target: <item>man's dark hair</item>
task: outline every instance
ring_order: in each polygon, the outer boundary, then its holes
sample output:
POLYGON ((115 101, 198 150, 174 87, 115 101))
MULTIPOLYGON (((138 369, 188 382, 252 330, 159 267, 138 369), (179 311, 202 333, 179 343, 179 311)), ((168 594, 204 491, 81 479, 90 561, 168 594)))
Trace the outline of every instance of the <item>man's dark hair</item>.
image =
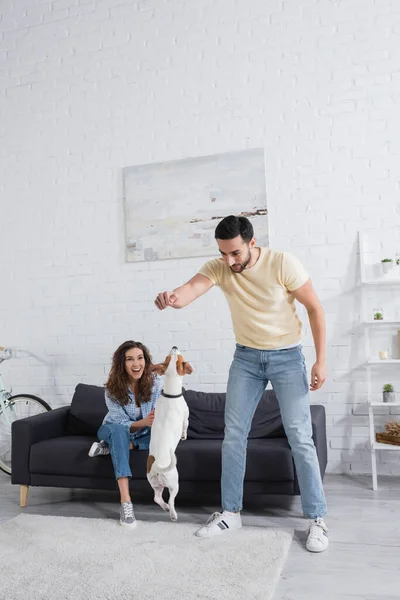
POLYGON ((254 230, 250 221, 245 217, 238 217, 231 215, 224 218, 217 226, 215 232, 215 238, 217 239, 227 240, 235 238, 240 235, 246 243, 249 243, 254 236, 254 230))

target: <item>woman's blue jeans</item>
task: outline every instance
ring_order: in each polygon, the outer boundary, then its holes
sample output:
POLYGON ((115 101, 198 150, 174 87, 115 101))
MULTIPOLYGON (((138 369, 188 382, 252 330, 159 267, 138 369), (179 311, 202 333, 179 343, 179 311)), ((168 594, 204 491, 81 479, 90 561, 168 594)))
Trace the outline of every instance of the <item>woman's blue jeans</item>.
POLYGON ((116 478, 117 479, 124 477, 132 477, 129 461, 130 451, 130 442, 133 446, 138 445, 140 450, 145 450, 149 448, 150 438, 150 431, 146 434, 135 438, 126 425, 116 424, 104 424, 100 426, 97 435, 99 440, 104 440, 109 447, 112 461, 116 478))

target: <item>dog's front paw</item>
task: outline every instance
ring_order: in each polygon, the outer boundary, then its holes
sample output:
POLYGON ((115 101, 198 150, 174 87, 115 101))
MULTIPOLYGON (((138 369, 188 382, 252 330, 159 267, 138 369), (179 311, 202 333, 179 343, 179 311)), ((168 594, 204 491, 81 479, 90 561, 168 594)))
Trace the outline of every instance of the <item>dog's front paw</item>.
POLYGON ((180 437, 181 441, 183 441, 187 439, 187 434, 183 434, 181 438, 180 437))

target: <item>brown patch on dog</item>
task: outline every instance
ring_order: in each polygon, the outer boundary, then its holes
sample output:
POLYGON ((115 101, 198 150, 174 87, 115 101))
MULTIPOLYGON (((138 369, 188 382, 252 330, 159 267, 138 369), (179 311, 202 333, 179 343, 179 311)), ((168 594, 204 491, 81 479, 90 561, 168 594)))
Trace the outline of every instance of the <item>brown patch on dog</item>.
POLYGON ((149 473, 155 461, 155 457, 153 455, 149 455, 147 461, 147 473, 149 473))
POLYGON ((176 365, 177 372, 179 376, 183 376, 184 374, 184 360, 182 356, 183 355, 178 355, 176 365))
POLYGON ((193 370, 193 369, 189 363, 184 361, 183 357, 182 355, 178 355, 176 366, 178 375, 180 376, 184 376, 186 374, 191 374, 193 370))
POLYGON ((163 363, 156 364, 152 366, 152 371, 154 371, 158 374, 160 375, 164 375, 166 370, 167 369, 171 359, 171 357, 172 356, 168 355, 163 363))

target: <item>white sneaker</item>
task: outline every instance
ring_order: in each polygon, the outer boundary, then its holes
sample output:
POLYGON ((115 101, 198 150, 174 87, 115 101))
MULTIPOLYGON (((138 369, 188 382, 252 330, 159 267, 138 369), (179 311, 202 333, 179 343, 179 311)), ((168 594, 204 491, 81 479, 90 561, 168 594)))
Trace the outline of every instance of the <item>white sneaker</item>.
POLYGON ((129 529, 135 528, 137 524, 134 513, 132 502, 127 502, 121 504, 120 510, 120 525, 126 528, 131 528, 129 529))
POLYGON ((323 552, 328 548, 329 542, 327 534, 328 529, 322 517, 317 519, 311 520, 308 532, 308 535, 306 545, 307 550, 311 552, 323 552))
POLYGON ((225 511, 221 513, 215 511, 205 525, 195 532, 195 535, 200 538, 209 538, 220 534, 224 532, 228 532, 236 530, 242 527, 241 517, 240 513, 234 513, 225 511))
POLYGON ((88 453, 89 457, 94 457, 102 455, 106 455, 110 454, 109 448, 107 444, 103 441, 99 441, 101 442, 94 442, 91 447, 88 453))

